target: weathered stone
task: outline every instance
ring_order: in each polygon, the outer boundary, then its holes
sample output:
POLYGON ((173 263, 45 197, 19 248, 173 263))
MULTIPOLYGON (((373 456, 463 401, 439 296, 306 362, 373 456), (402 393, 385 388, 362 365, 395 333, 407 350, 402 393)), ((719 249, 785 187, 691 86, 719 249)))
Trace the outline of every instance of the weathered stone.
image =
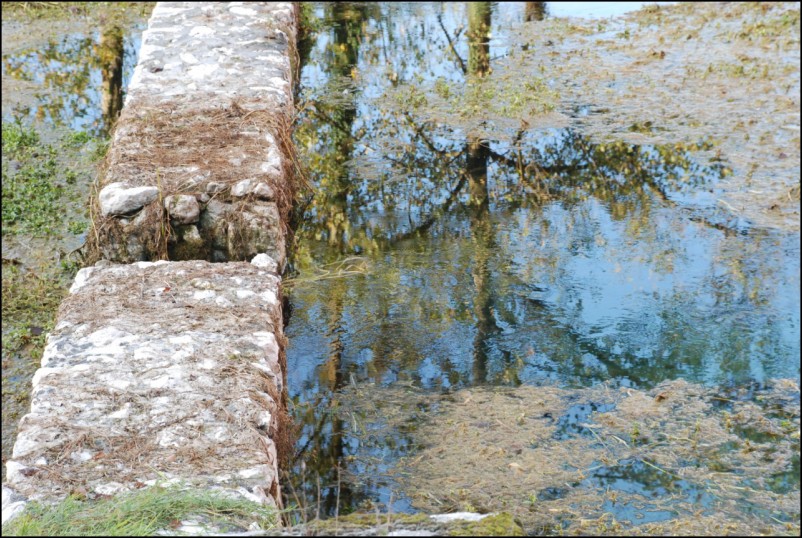
POLYGON ((267 253, 277 261, 279 270, 283 270, 286 258, 284 241, 280 229, 280 217, 276 203, 269 202, 256 204, 241 205, 231 214, 237 217, 229 220, 227 227, 227 249, 231 256, 237 259, 249 259, 259 253, 267 253))
POLYGON ((225 249, 227 244, 227 221, 232 205, 213 199, 208 202, 205 209, 202 213, 199 221, 200 227, 211 240, 212 248, 219 249, 225 249))
POLYGON ((24 509, 27 503, 24 497, 18 494, 11 489, 3 485, 2 490, 2 524, 5 525, 5 523, 20 514, 24 509))
POLYGON ((253 179, 246 179, 236 183, 231 189, 232 196, 239 197, 243 197, 251 193, 256 185, 256 181, 253 179))
POLYGON ((268 159, 264 164, 265 166, 280 169, 281 167, 281 154, 276 146, 271 146, 268 152, 268 159))
POLYGON ((218 182, 209 182, 206 187, 206 192, 213 194, 224 192, 227 188, 226 184, 218 182))
POLYGON ((270 178, 274 180, 283 176, 283 173, 281 163, 281 155, 277 147, 271 146, 268 152, 267 160, 261 163, 260 167, 260 171, 270 178))
POLYGON ((151 481, 169 479, 217 487, 274 505, 278 491, 278 458, 272 438, 277 430, 285 374, 280 366, 282 319, 278 276, 248 262, 213 264, 202 261, 170 262, 162 261, 86 268, 79 272, 68 296, 62 304, 55 329, 49 334, 40 369, 34 375, 30 412, 22 419, 12 455, 7 464, 9 493, 4 492, 4 509, 13 492, 29 498, 63 499, 73 487, 60 476, 79 476, 86 490, 109 495, 136 489, 151 481), (41 466, 51 454, 59 458, 47 468, 56 472, 43 472, 41 466))
POLYGON ((255 256, 250 262, 257 267, 263 268, 270 272, 276 273, 278 268, 278 262, 269 255, 265 253, 260 253, 255 256))
POLYGON ((261 182, 255 186, 253 190, 253 194, 259 199, 271 201, 275 199, 275 194, 272 188, 267 183, 261 182))
MULTIPOLYGON (((132 75, 125 104, 109 152, 106 181, 125 181, 178 196, 191 191, 201 207, 216 200, 226 203, 277 201, 282 216, 289 215, 294 183, 285 171, 285 147, 279 142, 290 133, 274 132, 278 125, 288 125, 294 113, 292 88, 291 43, 295 38, 297 9, 292 3, 257 2, 243 7, 238 3, 157 3, 142 39, 139 60, 132 75)), ((229 242, 227 228, 214 216, 215 210, 199 207, 197 217, 194 204, 181 198, 170 198, 165 205, 173 225, 196 224, 206 244, 200 249, 183 244, 179 233, 167 237, 167 255, 176 260, 202 252, 209 259, 242 260, 261 251, 268 235, 273 243, 286 241, 282 230, 241 235, 238 241, 229 242), (262 243, 247 247, 240 242, 251 235, 262 243), (229 244, 237 246, 236 252, 227 251, 229 244)), ((164 257, 163 213, 144 220, 126 222, 124 229, 101 221, 90 236, 90 251, 98 242, 98 251, 119 262, 164 257)), ((246 230, 255 231, 260 225, 246 215, 246 230)), ((273 253, 284 252, 285 246, 273 245, 273 253)), ((283 229, 281 221, 270 224, 283 229)), ((226 217, 240 218, 229 212, 226 217)))
POLYGON ((121 182, 115 182, 104 187, 101 191, 99 197, 101 212, 104 216, 123 215, 133 212, 154 201, 158 195, 158 188, 153 186, 131 187, 125 183, 121 182))
POLYGON ((186 242, 194 246, 199 246, 203 244, 203 240, 201 236, 197 227, 193 225, 189 225, 181 228, 179 232, 182 241, 186 242))
POLYGON ((191 224, 198 221, 200 212, 200 208, 197 200, 195 196, 183 194, 167 196, 164 200, 164 205, 171 218, 180 224, 191 224))

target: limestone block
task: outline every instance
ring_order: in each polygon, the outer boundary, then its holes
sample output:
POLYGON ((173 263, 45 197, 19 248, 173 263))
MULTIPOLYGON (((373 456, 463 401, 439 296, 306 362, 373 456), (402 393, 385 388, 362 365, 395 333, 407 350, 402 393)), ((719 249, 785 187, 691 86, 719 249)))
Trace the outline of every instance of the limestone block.
MULTIPOLYGON (((86 490, 109 495, 139 488, 150 481, 172 479, 202 487, 220 487, 230 491, 279 491, 276 448, 272 440, 279 427, 285 374, 278 359, 283 338, 281 303, 272 299, 280 295, 280 277, 248 262, 213 264, 203 261, 168 262, 164 261, 89 267, 83 270, 62 306, 56 327, 50 334, 33 390, 31 411, 23 417, 7 468, 7 484, 24 498, 64 499, 73 487, 63 477, 79 477, 86 490), (223 469, 230 475, 227 479, 217 479, 223 469)), ((4 491, 3 509, 17 501, 4 491)), ((264 503, 277 502, 270 493, 264 503)))
POLYGON ((237 217, 229 220, 227 228, 227 249, 231 256, 241 260, 251 258, 257 254, 265 252, 278 261, 279 268, 283 268, 285 257, 285 247, 280 227, 280 217, 276 203, 269 202, 257 204, 241 204, 231 214, 237 217))
POLYGON ((205 231, 211 239, 212 246, 216 249, 225 249, 227 242, 227 219, 232 207, 228 204, 214 199, 210 200, 200 218, 200 228, 205 231))
POLYGON ((115 215, 123 215, 133 212, 154 201, 158 195, 158 188, 153 186, 131 187, 127 184, 122 182, 116 182, 108 185, 102 189, 99 196, 101 211, 104 216, 115 215))
POLYGON ((266 183, 260 182, 255 186, 253 190, 253 194, 259 199, 271 201, 275 199, 275 194, 272 188, 266 183))
POLYGON ((237 182, 231 189, 232 196, 239 197, 244 197, 252 192, 256 184, 255 180, 251 178, 237 182))
POLYGON ((197 222, 199 218, 200 210, 198 202, 195 196, 183 194, 178 195, 172 195, 165 198, 164 203, 165 208, 173 220, 180 224, 191 224, 197 222))
POLYGON ((5 525, 6 523, 22 513, 27 503, 25 499, 10 488, 4 485, 2 488, 2 524, 5 525))
POLYGON ((237 183, 232 187, 231 192, 232 196, 239 197, 243 197, 252 194, 258 198, 264 200, 271 201, 275 199, 275 194, 273 188, 265 182, 260 182, 252 178, 248 178, 237 183))
POLYGON ((269 255, 265 253, 260 253, 255 256, 250 262, 257 267, 264 268, 271 272, 277 272, 278 265, 276 261, 269 255))
POLYGON ((183 227, 179 231, 182 241, 186 242, 193 246, 200 246, 203 244, 203 240, 198 230, 197 226, 192 225, 183 227))
POLYGON ((89 239, 103 257, 123 263, 167 257, 174 260, 199 259, 218 261, 246 260, 263 251, 275 257, 280 268, 284 262, 286 222, 276 216, 275 208, 266 211, 256 206, 273 201, 284 220, 290 213, 295 187, 284 130, 294 115, 290 53, 296 30, 296 8, 293 4, 253 3, 158 3, 143 35, 138 61, 129 85, 125 104, 109 151, 108 166, 102 176, 111 184, 102 191, 103 216, 113 215, 115 219, 101 219, 89 239), (119 202, 122 194, 145 194, 145 198, 119 202), (165 215, 169 216, 173 233, 164 234, 165 215), (164 203, 150 203, 164 193, 164 203), (183 228, 194 224, 198 232, 183 228))
POLYGON ((227 187, 226 184, 219 182, 209 182, 206 187, 206 191, 211 194, 215 194, 220 193, 225 191, 227 187))

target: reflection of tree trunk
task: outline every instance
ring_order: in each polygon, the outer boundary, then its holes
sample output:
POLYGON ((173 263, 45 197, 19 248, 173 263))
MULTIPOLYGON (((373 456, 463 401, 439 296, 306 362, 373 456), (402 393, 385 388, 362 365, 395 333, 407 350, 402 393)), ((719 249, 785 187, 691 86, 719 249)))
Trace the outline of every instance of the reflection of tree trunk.
MULTIPOLYGON (((326 226, 328 230, 328 241, 330 245, 339 246, 341 252, 346 250, 350 225, 347 213, 348 195, 351 188, 351 182, 347 166, 348 161, 352 155, 354 142, 351 133, 351 128, 356 117, 356 106, 352 100, 336 107, 329 113, 336 126, 332 131, 333 145, 337 153, 332 156, 335 162, 333 181, 325 188, 325 206, 328 211, 326 226)), ((336 83, 352 77, 352 69, 357 63, 364 16, 362 7, 342 3, 334 3, 331 8, 331 15, 336 23, 333 30, 334 38, 330 49, 331 65, 330 72, 336 83)))
MULTIPOLYGON (((466 162, 466 169, 469 185, 470 225, 472 234, 473 258, 472 275, 475 289, 474 304, 474 313, 476 324, 473 348, 473 383, 482 383, 487 381, 488 373, 489 338, 498 331, 492 311, 493 298, 489 263, 494 251, 493 231, 489 213, 489 202, 487 178, 489 147, 486 141, 470 135, 465 146, 466 162)), ((490 74, 489 37, 491 22, 491 2, 473 2, 468 4, 468 37, 469 45, 468 74, 477 77, 483 77, 490 74)))
POLYGON ((545 2, 525 2, 525 22, 536 21, 540 21, 545 18, 546 10, 545 2))
MULTIPOLYGON (((327 114, 331 119, 330 143, 333 151, 325 157, 331 164, 329 177, 321 179, 321 184, 317 194, 319 207, 327 212, 324 217, 330 245, 339 246, 341 251, 346 250, 350 225, 348 218, 348 196, 352 185, 347 166, 353 152, 354 144, 351 129, 356 117, 356 107, 353 98, 331 107, 327 114)), ((322 514, 333 515, 343 509, 349 508, 353 503, 354 492, 348 482, 339 479, 347 449, 345 445, 346 425, 333 408, 328 415, 328 431, 322 432, 314 442, 318 457, 317 470, 326 485, 321 508, 322 514)), ((333 39, 327 52, 329 63, 327 70, 333 83, 338 84, 352 77, 352 69, 357 63, 364 16, 364 8, 342 3, 332 3, 329 14, 335 23, 333 30, 333 39)), ((343 357, 346 348, 341 336, 345 331, 343 327, 343 313, 347 289, 344 281, 336 281, 331 284, 327 309, 329 317, 328 330, 329 351, 327 360, 319 367, 319 391, 328 397, 330 406, 335 400, 335 395, 345 384, 343 357)))
MULTIPOLYGON (((329 319, 327 338, 329 342, 329 356, 320 369, 320 389, 331 397, 344 386, 345 380, 342 362, 345 346, 341 336, 345 331, 343 324, 344 297, 347 291, 345 281, 332 282, 326 307, 329 319)), ((336 478, 340 464, 344 461, 345 451, 344 441, 345 429, 344 421, 332 413, 331 415, 329 435, 320 437, 317 441, 320 447, 320 456, 322 460, 318 468, 331 485, 336 478)), ((336 486, 327 488, 322 512, 333 515, 338 508, 338 497, 340 505, 347 507, 351 505, 352 489, 340 481, 339 492, 336 486)))
POLYGON ((469 45, 469 54, 468 69, 469 73, 481 77, 485 76, 490 73, 489 38, 491 23, 491 2, 471 2, 467 5, 469 28, 467 34, 469 45))
POLYGON ((333 281, 330 287, 329 297, 326 308, 329 314, 329 320, 327 336, 329 343, 329 357, 322 367, 320 374, 320 384, 332 393, 343 386, 343 375, 341 367, 341 361, 344 349, 344 344, 341 338, 343 332, 342 321, 344 302, 345 289, 343 281, 333 281))
POLYGON ((102 79, 101 94, 101 101, 102 117, 104 125, 103 129, 108 134, 122 108, 122 82, 124 49, 122 28, 116 26, 112 26, 105 29, 102 34, 97 49, 97 56, 100 67, 102 79))
MULTIPOLYGON (((326 222, 326 226, 328 230, 328 244, 334 246, 338 246, 341 253, 345 252, 348 238, 350 225, 347 213, 347 204, 348 188, 344 187, 343 189, 335 193, 328 203, 328 216, 326 222)), ((349 179, 346 172, 344 177, 340 179, 347 183, 349 179)))
POLYGON ((483 211, 487 210, 488 202, 487 179, 487 161, 489 154, 489 148, 486 141, 478 139, 474 137, 470 137, 466 147, 467 161, 467 170, 469 182, 469 194, 470 192, 469 204, 483 211))
MULTIPOLYGON (((471 208, 470 224, 474 249, 472 275, 475 289, 474 310, 476 321, 476 331, 473 348, 473 383, 481 383, 487 381, 488 337, 497 330, 492 312, 492 298, 489 263, 493 248, 492 227, 489 218, 489 200, 487 182, 487 164, 489 153, 487 142, 471 135, 466 142, 466 168, 469 184, 469 204, 471 208)), ((491 2, 473 2, 468 4, 468 32, 469 50, 468 75, 483 77, 490 73, 489 36, 491 24, 491 2)))
POLYGON ((469 138, 466 148, 470 198, 469 203, 471 207, 470 225, 472 234, 473 258, 472 275, 475 289, 474 308, 474 315, 476 319, 476 331, 473 348, 473 383, 481 383, 487 381, 488 337, 497 330, 492 312, 492 295, 489 263, 493 249, 493 232, 489 217, 489 199, 487 187, 487 169, 488 147, 486 141, 475 138, 469 138))

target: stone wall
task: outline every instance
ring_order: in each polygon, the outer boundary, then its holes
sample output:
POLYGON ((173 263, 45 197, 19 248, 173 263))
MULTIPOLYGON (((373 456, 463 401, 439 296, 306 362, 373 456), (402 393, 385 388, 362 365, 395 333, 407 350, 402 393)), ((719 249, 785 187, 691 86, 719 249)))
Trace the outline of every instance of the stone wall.
POLYGON ((94 498, 166 482, 223 490, 269 506, 281 507, 278 469, 287 424, 281 275, 285 262, 287 225, 294 194, 294 155, 290 134, 293 117, 292 70, 298 6, 287 3, 158 3, 154 9, 94 202, 89 250, 99 262, 80 271, 57 316, 55 329, 49 334, 40 369, 34 374, 31 410, 21 421, 3 489, 3 522, 18 513, 28 500, 58 501, 70 494, 94 498))
POLYGON ((92 250, 101 258, 124 262, 166 259, 205 259, 210 261, 247 260, 261 252, 269 253, 282 268, 286 258, 285 233, 294 193, 294 154, 289 130, 294 116, 292 89, 292 65, 295 54, 296 7, 288 3, 225 3, 159 2, 143 35, 140 55, 116 129, 94 208, 94 230, 89 234, 92 250))
POLYGON ((60 499, 72 492, 111 494, 139 488, 163 479, 225 488, 273 506, 279 501, 277 450, 273 440, 280 426, 285 373, 282 348, 281 282, 272 259, 263 254, 251 262, 212 264, 204 261, 140 262, 129 265, 102 264, 81 270, 60 309, 56 328, 49 334, 40 369, 33 378, 31 411, 21 420, 11 459, 7 463, 7 483, 27 499, 60 499))

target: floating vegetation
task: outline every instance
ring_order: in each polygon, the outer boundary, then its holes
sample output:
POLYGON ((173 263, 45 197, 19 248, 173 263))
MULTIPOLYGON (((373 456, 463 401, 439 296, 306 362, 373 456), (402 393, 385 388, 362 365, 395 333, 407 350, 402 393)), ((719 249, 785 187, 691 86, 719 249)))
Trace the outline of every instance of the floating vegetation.
POLYGON ((399 483, 397 495, 410 495, 413 506, 426 512, 477 510, 483 513, 509 509, 529 533, 539 529, 559 529, 566 534, 636 533, 640 534, 733 532, 783 534, 799 530, 799 386, 791 380, 777 380, 756 391, 757 400, 737 401, 729 412, 716 406, 716 390, 679 380, 666 382, 649 391, 601 386, 578 390, 549 387, 472 388, 437 397, 421 391, 364 384, 343 389, 338 416, 356 416, 365 429, 353 432, 357 438, 392 436, 407 420, 405 409, 423 402, 431 410, 408 434, 419 449, 405 457, 387 474, 399 483), (751 424, 764 433, 781 429, 783 420, 787 421, 784 434, 745 440, 734 429, 751 424), (797 402, 783 408, 793 416, 783 419, 770 416, 777 402, 797 402), (584 433, 566 436, 566 425, 571 423, 584 433), (570 403, 577 400, 599 402, 593 406, 570 403), (740 505, 742 509, 730 513, 729 508, 740 505))

